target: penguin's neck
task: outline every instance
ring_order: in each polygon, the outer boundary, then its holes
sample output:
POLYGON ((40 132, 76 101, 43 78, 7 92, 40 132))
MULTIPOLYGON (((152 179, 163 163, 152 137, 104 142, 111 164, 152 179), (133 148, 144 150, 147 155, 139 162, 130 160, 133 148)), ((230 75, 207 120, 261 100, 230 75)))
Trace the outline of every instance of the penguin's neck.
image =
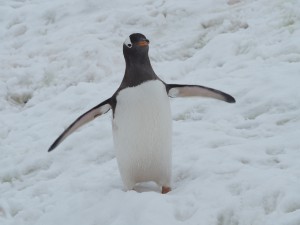
POLYGON ((147 53, 146 55, 141 55, 134 57, 127 57, 125 58, 126 64, 126 66, 124 78, 122 83, 126 83, 126 86, 130 86, 131 87, 136 86, 146 81, 158 79, 158 78, 153 69, 151 65, 150 60, 147 53))

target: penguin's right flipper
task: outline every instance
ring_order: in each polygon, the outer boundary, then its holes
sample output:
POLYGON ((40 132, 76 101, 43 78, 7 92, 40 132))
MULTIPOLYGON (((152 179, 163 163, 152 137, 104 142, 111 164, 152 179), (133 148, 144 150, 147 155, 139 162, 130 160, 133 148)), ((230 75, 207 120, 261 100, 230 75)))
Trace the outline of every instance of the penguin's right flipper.
POLYGON ((112 107, 110 103, 110 100, 112 99, 107 99, 107 100, 94 107, 82 115, 77 118, 53 143, 48 150, 48 152, 52 151, 55 148, 67 137, 71 134, 77 129, 87 123, 99 116, 109 111, 112 107))
POLYGON ((207 97, 216 99, 224 101, 230 103, 235 103, 235 99, 230 95, 221 91, 211 88, 198 85, 191 85, 171 84, 166 84, 167 92, 170 97, 207 97))

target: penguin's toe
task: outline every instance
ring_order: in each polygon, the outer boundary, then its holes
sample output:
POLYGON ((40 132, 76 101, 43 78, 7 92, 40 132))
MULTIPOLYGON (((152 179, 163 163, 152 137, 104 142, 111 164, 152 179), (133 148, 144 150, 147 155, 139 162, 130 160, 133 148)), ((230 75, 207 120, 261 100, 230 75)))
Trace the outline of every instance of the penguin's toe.
POLYGON ((166 186, 162 186, 162 192, 160 193, 165 194, 171 191, 171 187, 166 186))

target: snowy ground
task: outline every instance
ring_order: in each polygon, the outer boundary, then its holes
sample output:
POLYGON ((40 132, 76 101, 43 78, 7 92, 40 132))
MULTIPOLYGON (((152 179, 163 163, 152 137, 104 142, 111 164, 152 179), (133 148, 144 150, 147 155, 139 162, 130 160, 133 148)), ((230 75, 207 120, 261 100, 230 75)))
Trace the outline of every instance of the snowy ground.
POLYGON ((300 13, 300 2, 296 0, 200 0, 177 1, 153 0, 110 1, 88 0, 13 0, 0 2, 0 225, 111 225, 136 224, 247 225, 300 225, 300 13), (172 99, 173 123, 173 191, 163 196, 154 184, 148 183, 138 186, 136 191, 124 192, 114 155, 111 131, 111 113, 107 114, 89 124, 65 140, 54 152, 48 153, 47 149, 57 136, 79 115, 112 95, 121 81, 124 71, 122 44, 126 37, 133 32, 142 32, 151 40, 150 55, 154 69, 158 75, 168 83, 182 83, 199 84, 219 89, 232 94, 237 100, 237 104, 230 104, 210 99, 172 99))

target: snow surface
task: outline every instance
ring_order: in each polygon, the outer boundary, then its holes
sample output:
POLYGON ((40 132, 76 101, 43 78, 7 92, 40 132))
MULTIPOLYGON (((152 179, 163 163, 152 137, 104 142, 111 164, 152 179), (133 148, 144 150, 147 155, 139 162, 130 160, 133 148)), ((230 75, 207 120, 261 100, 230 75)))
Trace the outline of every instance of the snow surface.
POLYGON ((115 1, 85 0, 1 0, 0 5, 0 225, 78 225, 127 224, 255 225, 300 225, 300 220, 300 15, 300 2, 296 0, 188 0, 184 1, 148 0, 115 1), (173 121, 173 191, 165 195, 161 195, 156 185, 149 183, 139 185, 136 191, 124 192, 114 153, 111 128, 110 113, 96 119, 65 140, 56 150, 48 154, 47 149, 57 136, 79 115, 112 95, 122 80, 125 65, 122 53, 122 43, 131 32, 143 32, 150 40, 150 56, 155 72, 168 83, 181 83, 198 84, 215 88, 232 94, 237 99, 237 104, 228 104, 217 100, 196 98, 171 100, 173 121))

